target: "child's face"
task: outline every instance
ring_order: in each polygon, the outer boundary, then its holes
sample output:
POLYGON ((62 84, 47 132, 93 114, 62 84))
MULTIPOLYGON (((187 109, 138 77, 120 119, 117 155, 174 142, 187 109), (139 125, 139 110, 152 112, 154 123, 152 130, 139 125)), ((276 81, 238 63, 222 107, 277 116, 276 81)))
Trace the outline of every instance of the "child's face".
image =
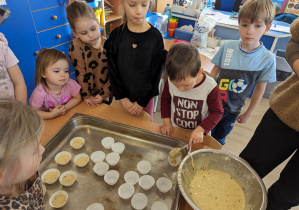
POLYGON ((74 31, 72 28, 72 32, 76 38, 78 38, 83 42, 87 44, 92 46, 96 46, 101 35, 100 30, 100 26, 99 22, 93 19, 87 18, 88 17, 84 17, 77 21, 75 23, 75 27, 74 31))
POLYGON ((266 26, 265 21, 261 19, 257 20, 252 23, 248 20, 244 19, 246 20, 241 20, 239 24, 239 29, 240 37, 242 40, 242 45, 249 46, 254 48, 259 46, 259 41, 263 34, 264 34, 269 31, 269 30, 271 26, 272 25, 266 26))
POLYGON ((149 6, 149 0, 122 0, 122 4, 124 8, 128 21, 129 22, 132 24, 137 25, 142 24, 146 16, 149 6))
POLYGON ((21 169, 20 174, 19 172, 20 177, 18 177, 18 183, 21 182, 25 181, 28 179, 37 172, 39 166, 42 159, 42 154, 44 153, 45 149, 40 143, 40 137, 38 141, 38 146, 36 141, 34 141, 29 145, 25 149, 22 153, 20 159, 21 157, 21 169))
POLYGON ((198 84, 198 81, 199 75, 198 73, 196 77, 186 76, 184 80, 179 81, 175 80, 171 81, 178 90, 183 92, 186 91, 191 90, 194 86, 198 84))
POLYGON ((49 87, 51 88, 59 86, 60 87, 66 84, 69 79, 69 64, 66 60, 62 59, 60 59, 55 63, 46 68, 45 72, 46 73, 42 75, 45 79, 48 86, 49 87))

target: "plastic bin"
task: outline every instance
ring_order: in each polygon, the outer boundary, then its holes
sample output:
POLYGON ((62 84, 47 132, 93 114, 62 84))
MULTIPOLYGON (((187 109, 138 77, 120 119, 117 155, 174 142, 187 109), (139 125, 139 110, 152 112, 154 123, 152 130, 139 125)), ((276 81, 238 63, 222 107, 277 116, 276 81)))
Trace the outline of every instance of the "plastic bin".
POLYGON ((185 40, 190 42, 191 39, 193 35, 193 33, 181 30, 177 28, 176 30, 175 28, 174 36, 176 39, 185 40))

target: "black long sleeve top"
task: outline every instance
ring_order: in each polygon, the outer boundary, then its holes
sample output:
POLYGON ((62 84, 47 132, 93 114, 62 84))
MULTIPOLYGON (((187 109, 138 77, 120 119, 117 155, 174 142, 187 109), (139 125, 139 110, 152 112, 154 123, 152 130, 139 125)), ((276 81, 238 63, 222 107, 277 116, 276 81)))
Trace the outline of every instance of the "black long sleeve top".
POLYGON ((117 100, 127 97, 132 102, 137 102, 140 106, 145 107, 151 99, 158 94, 158 85, 160 80, 163 64, 166 58, 167 52, 164 48, 163 38, 158 30, 152 26, 148 31, 141 33, 135 33, 130 31, 125 23, 112 31, 104 46, 106 50, 108 62, 108 75, 114 95, 117 100))

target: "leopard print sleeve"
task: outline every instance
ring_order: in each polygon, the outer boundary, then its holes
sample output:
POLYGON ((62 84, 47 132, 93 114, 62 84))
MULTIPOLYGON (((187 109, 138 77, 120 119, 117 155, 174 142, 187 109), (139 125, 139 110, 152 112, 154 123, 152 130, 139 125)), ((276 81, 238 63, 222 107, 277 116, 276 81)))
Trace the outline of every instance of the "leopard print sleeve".
POLYGON ((38 176, 31 186, 24 194, 20 194, 19 196, 15 197, 0 196, 0 210, 4 209, 6 210, 21 209, 27 209, 44 210, 45 208, 43 201, 44 197, 43 192, 41 179, 39 173, 38 176))
POLYGON ((84 45, 79 39, 75 38, 70 44, 69 49, 69 54, 71 62, 75 70, 76 80, 79 84, 81 87, 80 93, 83 98, 88 98, 92 96, 92 95, 89 90, 89 86, 87 81, 90 76, 87 71, 85 63, 85 56, 84 45))

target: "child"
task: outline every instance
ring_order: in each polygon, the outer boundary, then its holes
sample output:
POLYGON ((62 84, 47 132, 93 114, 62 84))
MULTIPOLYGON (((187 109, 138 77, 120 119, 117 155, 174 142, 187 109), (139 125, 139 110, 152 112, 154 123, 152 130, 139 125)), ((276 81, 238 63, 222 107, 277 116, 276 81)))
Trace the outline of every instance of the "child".
POLYGON ((194 129, 190 137, 189 144, 194 143, 201 143, 203 140, 203 135, 208 134, 213 127, 218 123, 222 116, 223 110, 217 84, 213 79, 202 72, 200 57, 199 53, 196 47, 189 43, 179 43, 171 46, 166 61, 166 70, 169 78, 166 81, 162 95, 161 102, 161 115, 163 119, 163 125, 161 128, 161 133, 168 135, 172 133, 172 126, 188 129, 194 129))
POLYGON ((111 89, 108 77, 107 61, 106 54, 103 47, 106 38, 100 35, 100 24, 93 10, 84 2, 75 1, 67 6, 67 18, 72 32, 75 37, 69 47, 69 55, 76 74, 76 80, 81 86, 81 95, 88 106, 95 106, 101 104, 102 102, 110 104, 112 99, 109 101, 110 89, 111 89))
POLYGON ((271 95, 269 101, 270 107, 262 119, 249 143, 239 156, 244 159, 252 166, 262 179, 281 163, 290 157, 285 167, 283 168, 278 180, 268 189, 268 201, 267 210, 274 210, 289 209, 295 206, 299 205, 299 149, 299 75, 299 18, 291 24, 290 30, 292 38, 287 45, 286 50, 286 58, 290 65, 296 73, 290 77, 276 88, 271 95))
POLYGON ((143 109, 150 115, 152 120, 154 105, 154 96, 158 95, 158 85, 161 77, 162 65, 165 61, 166 53, 164 49, 163 39, 160 32, 146 21, 145 20, 146 14, 148 10, 150 0, 137 0, 133 1, 129 0, 120 0, 125 12, 124 19, 124 24, 113 30, 104 46, 107 52, 109 74, 108 74, 112 87, 113 92, 115 99, 120 101, 124 108, 132 115, 138 115, 143 109))
POLYGON ((31 106, 34 108, 43 119, 52 119, 59 116, 64 115, 66 111, 76 106, 81 101, 81 97, 79 92, 81 87, 73 80, 69 78, 69 60, 67 56, 62 52, 58 50, 52 49, 41 49, 37 57, 36 61, 35 82, 36 87, 33 92, 29 101, 31 106))
POLYGON ((239 123, 246 123, 254 110, 259 103, 264 93, 267 82, 276 82, 276 73, 275 56, 267 50, 259 40, 270 28, 275 14, 275 9, 271 0, 247 0, 240 10, 238 17, 240 37, 242 40, 226 41, 212 60, 215 65, 212 70, 211 75, 218 83, 224 111, 223 117, 217 125, 212 131, 212 136, 216 139, 223 145, 225 144, 225 139, 232 129, 236 121, 239 123), (249 96, 256 83, 256 86, 252 95, 248 108, 244 113, 240 114, 246 98, 249 96))
POLYGON ((26 104, 27 102, 27 88, 24 79, 23 75, 18 65, 18 60, 14 54, 8 46, 8 43, 6 39, 2 33, 0 33, 0 93, 2 96, 5 95, 13 97, 22 102, 26 104))
POLYGON ((37 171, 42 158, 42 155, 45 149, 40 143, 41 138, 41 134, 43 130, 43 122, 39 115, 29 106, 10 98, 0 98, 0 115, 2 120, 0 122, 0 209, 44 209, 43 198, 44 198, 42 188, 41 179, 39 174, 37 171))

